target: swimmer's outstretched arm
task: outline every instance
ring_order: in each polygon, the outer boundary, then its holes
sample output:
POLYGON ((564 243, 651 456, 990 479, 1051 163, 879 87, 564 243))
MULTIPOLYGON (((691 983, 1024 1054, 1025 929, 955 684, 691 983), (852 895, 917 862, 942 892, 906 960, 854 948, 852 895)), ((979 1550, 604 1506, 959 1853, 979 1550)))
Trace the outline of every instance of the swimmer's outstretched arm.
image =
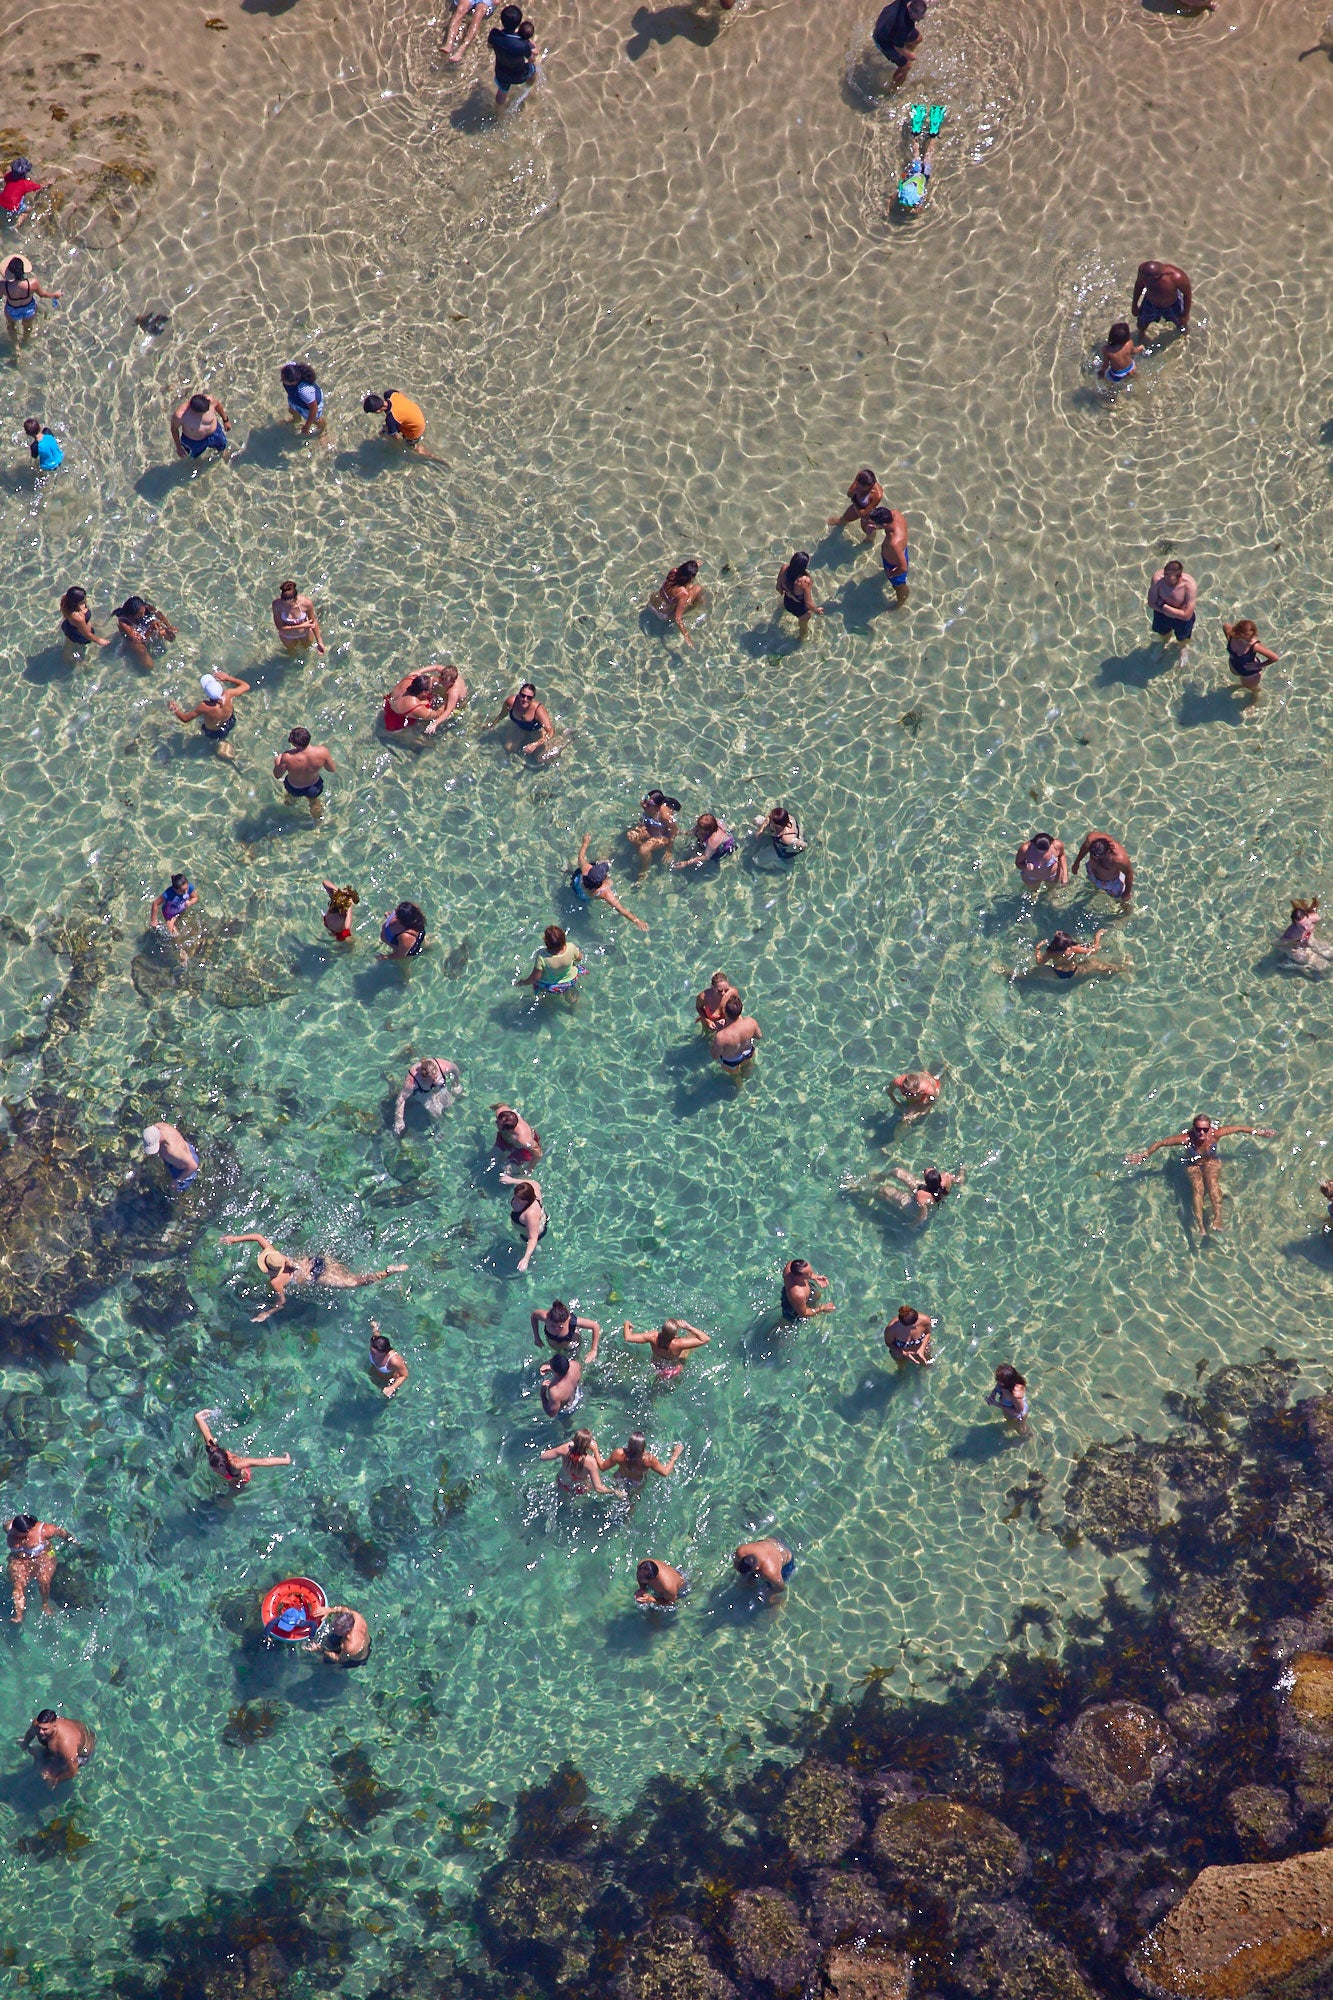
POLYGON ((1139 1165, 1159 1149, 1185 1144, 1190 1136, 1187 1132, 1180 1132, 1154 1142, 1144 1149, 1127 1153, 1124 1157, 1124 1163, 1128 1165, 1139 1165))
POLYGON ((589 1365, 597 1359, 601 1334, 600 1324, 592 1321, 592 1340, 585 1361, 584 1366, 589 1365))
POLYGON ((646 922, 630 911, 607 885, 603 885, 602 889, 597 892, 600 898, 618 913, 647 934, 649 928, 646 922))
POLYGON ((260 1467, 274 1467, 289 1466, 292 1462, 290 1455, 259 1457, 245 1457, 232 1454, 233 1464, 242 1469, 260 1467))
POLYGON ((683 1321, 677 1322, 683 1329, 688 1338, 674 1341, 673 1345, 682 1352, 711 1343, 711 1335, 683 1321))
POLYGON ((645 1330, 636 1333, 630 1322, 626 1321, 623 1328, 623 1340, 629 1344, 641 1344, 650 1343, 655 1340, 658 1329, 645 1330))

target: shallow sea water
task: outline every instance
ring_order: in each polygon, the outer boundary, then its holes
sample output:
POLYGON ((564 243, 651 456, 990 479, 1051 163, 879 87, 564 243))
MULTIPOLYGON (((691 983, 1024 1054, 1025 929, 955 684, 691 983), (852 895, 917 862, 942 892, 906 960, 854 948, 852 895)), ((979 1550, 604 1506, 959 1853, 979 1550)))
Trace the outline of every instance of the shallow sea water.
MULTIPOLYGON (((477 58, 451 72, 427 13, 255 0, 211 34, 196 8, 129 5, 59 9, 62 39, 132 67, 160 177, 138 210, 64 241, 39 224, 27 248, 66 298, 1 387, 11 634, 0 732, 5 910, 35 941, 0 945, 0 1028, 28 1030, 61 983, 42 929, 93 899, 115 923, 117 967, 63 1060, 96 1126, 147 1067, 196 1102, 253 1094, 250 1116, 199 1121, 205 1156, 229 1135, 238 1162, 224 1227, 411 1273, 368 1294, 303 1300, 262 1328, 251 1253, 204 1240, 187 1269, 200 1321, 159 1355, 109 1295, 83 1313, 88 1349, 45 1378, 56 1434, 6 1500, 68 1525, 115 1565, 107 1608, 6 1627, 0 1722, 14 1737, 48 1698, 95 1723, 99 1757, 71 1798, 87 1847, 53 1864, 14 1851, 54 1808, 24 1776, 0 1783, 3 1933, 38 1992, 119 1963, 135 1916, 188 1912, 212 1886, 242 1890, 339 1802, 327 1759, 358 1742, 404 1802, 361 1836, 354 1994, 421 1923, 416 1887, 463 1888, 488 1847, 459 1851, 459 1819, 571 1757, 613 1807, 658 1769, 704 1769, 761 1744, 763 1724, 883 1665, 903 1692, 988 1658, 1025 1602, 1068 1618, 1134 1565, 1061 1544, 1059 1487, 1090 1441, 1165 1428, 1162 1394, 1274 1341, 1320 1379, 1331 1271, 1318 1239, 1327 989, 1272 964, 1287 895, 1331 889, 1320 633, 1328 617, 1328 94, 1319 8, 1229 0, 1202 22, 1145 9, 934 7, 913 93, 951 106, 924 216, 885 222, 902 118, 863 52, 869 13, 846 2, 539 13, 545 87, 497 129, 477 58), (560 1293, 608 1329, 582 1412, 606 1450, 637 1424, 684 1460, 636 1504, 555 1505, 526 1315, 560 1293), (1071 843, 1099 823, 1127 840, 1142 890, 1104 945, 1132 976, 1058 991, 1008 981, 1050 919, 1017 892, 1012 850, 1041 823, 1071 843), (781 797, 812 841, 796 869, 634 880, 622 829, 652 782, 739 825, 781 797), (186 866, 210 917, 243 920, 231 967, 277 997, 243 1009, 190 989, 142 1000, 128 976, 154 890, 186 866), (218 1606, 302 1570, 370 1617, 375 1658, 346 1679, 242 1648, 218 1606), (1087 366, 1145 254, 1180 259, 1196 282, 1196 330, 1108 405, 1087 366), (591 962, 576 1010, 536 1010, 510 983, 555 917, 585 829, 651 935, 601 910, 569 919, 591 962), (1192 1249, 1175 1168, 1125 1171, 1121 1156, 1201 1109, 1280 1132, 1229 1146, 1226 1236, 1192 1249), (112 650, 70 671, 51 647, 61 589, 86 585, 99 627, 131 588, 155 598, 182 636, 149 676, 112 650), (551 1231, 523 1278, 487 1156, 488 1104, 504 1095, 541 1130, 551 1231), (877 561, 820 526, 865 460, 911 520, 912 604, 887 610, 877 561), (463 722, 425 748, 376 733, 381 695, 408 668, 452 656, 475 690, 463 722), (966 1188, 914 1237, 839 1194, 842 1172, 966 1162, 966 1188), (706 1062, 691 999, 715 965, 736 979, 765 1032, 756 1073, 737 1096, 706 1062), (1199 640, 1183 666, 1148 653, 1141 597, 1168 543, 1200 580, 1199 640), (340 766, 318 831, 274 800, 268 758, 297 721, 330 745, 340 766), (382 1113, 412 1052, 457 1061, 467 1093, 437 1131, 394 1140, 382 1113), (235 461, 197 476, 168 464, 167 403, 202 383, 234 416, 235 461), (479 727, 529 674, 570 738, 558 763, 522 770, 479 727), (226 771, 164 709, 216 666, 252 679, 226 771), (232 1504, 209 1492, 189 1417, 204 1404, 239 1449, 293 1453, 232 1504), (727 1583, 734 1543, 771 1529, 798 1551, 796 1582, 780 1608, 744 1604, 727 1583), (420 400, 445 466, 403 460, 372 440, 359 396, 390 383, 420 400), (714 1334, 667 1393, 614 1334, 676 1312, 714 1334), (697 553, 710 597, 687 652, 639 612, 667 565, 697 553), (1251 613, 1282 655, 1251 718, 1229 686, 1218 620, 1251 613), (328 662, 274 659, 267 604, 288 573, 320 604, 328 662), (773 572, 794 544, 811 547, 823 617, 802 648, 774 624, 773 572), (879 1333, 903 1297, 942 1317, 935 1369, 894 1381, 879 1333), (333 418, 322 443, 289 437, 275 370, 292 353, 317 362, 333 418), (779 1269, 799 1253, 832 1277, 835 1315, 773 1335, 779 1269), (681 1564, 695 1591, 675 1620, 650 1627, 631 1607, 633 1564, 648 1552, 681 1564), (375 920, 403 894, 426 907, 436 948, 406 970, 373 961, 375 920), (895 1137, 882 1087, 904 1065, 950 1064, 940 1111, 895 1137), (357 1371, 372 1310, 409 1358, 412 1382, 383 1407, 357 1371), (1029 1374, 1033 1436, 1005 1439, 982 1406, 997 1360, 1029 1374), (22 465, 21 418, 38 408, 66 437, 68 469, 37 496, 22 465), (356 952, 323 949, 321 874, 361 888, 356 952), (333 1500, 391 1554, 370 1582, 323 1527, 333 1500), (267 1696, 291 1709, 263 1746, 224 1745, 229 1710, 267 1696), (442 1464, 468 1504, 437 1520, 442 1464), (150 306, 173 314, 158 340, 133 323, 150 306)), ((8 52, 43 69, 55 10, 24 16, 8 52)), ((1083 937, 1114 913, 1080 888, 1053 899, 1083 937)))

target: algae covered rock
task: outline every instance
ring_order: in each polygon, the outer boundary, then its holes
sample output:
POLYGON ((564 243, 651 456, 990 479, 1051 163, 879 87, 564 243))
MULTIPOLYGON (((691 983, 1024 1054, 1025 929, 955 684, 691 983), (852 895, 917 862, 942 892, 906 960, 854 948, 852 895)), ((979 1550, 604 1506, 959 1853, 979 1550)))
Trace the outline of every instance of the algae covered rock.
POLYGON ((479 1915, 492 1956, 504 1966, 537 1970, 556 1983, 567 1983, 582 1976, 590 1960, 592 1941, 583 1921, 595 1898, 595 1884, 586 1870, 574 1863, 536 1856, 506 1863, 487 1874, 479 1900, 479 1915))
POLYGON ((1333 1656, 1322 1652, 1307 1651, 1296 1654, 1289 1662, 1282 1682, 1284 1697, 1284 1721, 1290 1721, 1302 1735, 1324 1741, 1333 1740, 1333 1656))
POLYGON ((802 1994, 814 1971, 818 1955, 814 1942, 803 1926, 794 1901, 774 1889, 759 1889, 738 1894, 728 1916, 727 1935, 738 1970, 749 1980, 757 1982, 781 2000, 802 1994))
POLYGON ((618 2000, 736 2000, 736 1987, 707 1957, 700 1928, 688 1919, 676 1917, 663 1920, 632 1942, 626 1960, 615 1981, 614 1990, 618 2000))
POLYGON ((1112 1702, 1090 1705, 1063 1730, 1051 1766, 1068 1783, 1084 1793, 1098 1813, 1114 1815, 1134 1813, 1147 1804, 1155 1788, 1174 1762, 1177 1746, 1171 1730, 1153 1710, 1134 1702, 1112 1702))
POLYGON ((992 1899, 1011 1893, 1027 1873, 1027 1855, 1023 1843, 1013 1831, 984 1810, 951 1799, 929 1797, 887 1806, 875 1823, 872 1846, 883 1879, 955 1898, 992 1899))
POLYGON ((1065 1495, 1066 1527, 1106 1551, 1116 1551, 1148 1545, 1161 1526, 1158 1474, 1150 1450, 1125 1449, 1107 1444, 1094 1444, 1081 1458, 1068 1483, 1065 1495))
POLYGON ((1269 2000, 1311 1989, 1313 1978, 1333 1961, 1333 1848, 1280 1861, 1205 1868, 1178 1903, 1146 1939, 1127 1969, 1133 1983, 1156 2000, 1241 2000, 1260 1992, 1269 2000))
POLYGON ((1289 1794, 1276 1787, 1248 1785, 1234 1789, 1228 1796, 1227 1804, 1238 1840, 1246 1854, 1255 1857, 1277 1853, 1291 1842, 1294 1830, 1289 1794))
POLYGON ((1091 2000, 1091 1993, 1071 1955, 1036 1926, 1019 1903, 974 1905, 961 1920, 957 1934, 953 1981, 970 2000, 1091 2000))
POLYGON ((840 1859, 863 1838, 865 1829, 860 1810, 858 1790, 847 1772, 823 1760, 809 1759, 796 1766, 790 1776, 773 1824, 795 1859, 805 1865, 827 1864, 840 1859))
POLYGON ((1188 1575, 1176 1588, 1170 1604, 1169 1621, 1174 1633, 1185 1649, 1214 1671, 1233 1671, 1249 1664, 1253 1637, 1258 1625, 1242 1581, 1236 1576, 1188 1575))
POLYGON ((839 1870, 831 1869, 816 1870, 810 1879, 807 1918, 816 1938, 824 1945, 842 1944, 856 1939, 897 1937, 906 1927, 905 1915, 891 1907, 874 1877, 862 1869, 839 1870))
POLYGON ((905 1953, 881 1948, 858 1949, 842 1948, 828 1953, 823 1966, 825 1989, 831 2000, 908 2000, 910 1988, 911 1960, 905 1953))

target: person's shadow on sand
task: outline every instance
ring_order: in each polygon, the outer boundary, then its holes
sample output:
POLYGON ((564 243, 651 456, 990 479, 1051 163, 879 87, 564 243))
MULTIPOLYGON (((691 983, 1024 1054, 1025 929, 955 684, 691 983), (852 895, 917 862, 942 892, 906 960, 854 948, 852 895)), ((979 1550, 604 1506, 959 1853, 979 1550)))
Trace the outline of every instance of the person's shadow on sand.
POLYGON ((641 5, 630 19, 634 32, 626 46, 626 53, 630 61, 639 61, 654 45, 664 46, 676 38, 684 38, 701 47, 710 46, 722 28, 721 13, 705 14, 696 8, 685 4, 677 4, 654 10, 641 5))

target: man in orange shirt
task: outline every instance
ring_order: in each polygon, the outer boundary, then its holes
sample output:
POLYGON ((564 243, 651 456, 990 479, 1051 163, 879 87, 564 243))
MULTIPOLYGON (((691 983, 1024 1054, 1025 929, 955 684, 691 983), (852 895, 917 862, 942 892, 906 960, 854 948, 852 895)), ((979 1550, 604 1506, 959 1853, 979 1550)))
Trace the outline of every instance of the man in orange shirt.
POLYGON ((363 399, 363 410, 370 414, 384 413, 384 436, 399 439, 409 448, 428 458, 435 457, 424 445, 425 419, 419 406, 400 392, 391 390, 382 394, 367 394, 363 399))

